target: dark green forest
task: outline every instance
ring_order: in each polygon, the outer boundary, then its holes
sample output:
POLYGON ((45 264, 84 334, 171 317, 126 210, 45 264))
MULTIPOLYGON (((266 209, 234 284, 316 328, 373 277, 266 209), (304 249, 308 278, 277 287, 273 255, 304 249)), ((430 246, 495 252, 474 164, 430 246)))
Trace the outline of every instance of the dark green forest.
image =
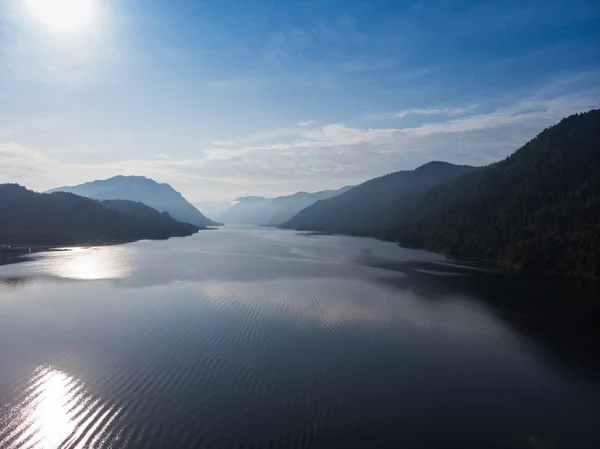
MULTIPOLYGON (((571 116, 544 131, 506 159, 490 166, 471 172, 428 189, 415 191, 396 196, 382 218, 378 218, 371 227, 364 227, 365 218, 355 221, 347 218, 345 223, 325 222, 319 225, 300 220, 302 213, 285 225, 297 229, 339 232, 350 234, 376 237, 399 242, 401 246, 425 249, 453 256, 494 261, 527 269, 564 272, 600 277, 600 109, 571 116)), ((354 212, 356 216, 369 215, 371 211, 355 203, 354 212)))
POLYGON ((434 186, 467 173, 478 170, 474 167, 454 165, 446 162, 431 162, 411 171, 400 171, 370 180, 338 196, 325 200, 321 200, 303 210, 281 227, 302 230, 306 230, 335 233, 363 233, 370 234, 375 230, 382 230, 391 225, 392 216, 390 212, 398 201, 408 194, 434 186))
POLYGON ((49 194, 36 193, 16 184, 2 184, 0 188, 0 244, 7 245, 44 246, 112 243, 129 242, 144 239, 164 239, 176 236, 190 236, 201 228, 190 224, 178 222, 166 213, 161 213, 141 203, 121 200, 96 201, 69 193, 60 192, 49 194))
POLYGON ((600 109, 572 116, 543 132, 505 160, 480 172, 465 176, 430 190, 404 204, 397 204, 403 216, 397 221, 398 225, 388 229, 383 237, 397 241, 403 246, 424 248, 438 252, 462 257, 492 260, 529 269, 566 272, 600 277, 600 109))

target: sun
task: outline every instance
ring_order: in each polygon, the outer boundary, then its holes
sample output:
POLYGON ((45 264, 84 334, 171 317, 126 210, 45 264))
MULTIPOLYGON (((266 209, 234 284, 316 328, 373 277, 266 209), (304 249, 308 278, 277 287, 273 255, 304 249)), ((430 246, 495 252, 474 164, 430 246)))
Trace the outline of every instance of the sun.
POLYGON ((66 32, 78 30, 86 26, 91 19, 93 10, 93 0, 24 0, 26 6, 31 16, 43 22, 54 30, 66 32))

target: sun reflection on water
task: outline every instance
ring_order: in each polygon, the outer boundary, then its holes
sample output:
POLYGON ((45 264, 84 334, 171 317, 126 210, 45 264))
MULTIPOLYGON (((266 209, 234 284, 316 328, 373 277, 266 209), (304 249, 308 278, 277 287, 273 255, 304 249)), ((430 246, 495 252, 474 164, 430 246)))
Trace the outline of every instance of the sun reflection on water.
POLYGON ((25 447, 35 449, 52 449, 66 446, 76 440, 85 445, 99 439, 116 416, 118 411, 94 401, 83 387, 82 383, 65 373, 50 367, 39 367, 30 380, 29 385, 18 404, 5 413, 0 414, 0 447, 13 449, 25 447))
POLYGON ((64 278, 82 280, 91 280, 114 279, 125 277, 129 271, 128 264, 123 259, 123 250, 115 247, 109 248, 79 248, 71 249, 67 251, 54 253, 51 258, 46 260, 49 264, 48 271, 53 275, 64 278))
POLYGON ((37 428, 36 436, 43 447, 57 447, 74 429, 74 425, 69 416, 68 404, 73 399, 71 389, 74 380, 62 372, 47 369, 35 387, 35 398, 26 411, 26 419, 27 427, 37 428))

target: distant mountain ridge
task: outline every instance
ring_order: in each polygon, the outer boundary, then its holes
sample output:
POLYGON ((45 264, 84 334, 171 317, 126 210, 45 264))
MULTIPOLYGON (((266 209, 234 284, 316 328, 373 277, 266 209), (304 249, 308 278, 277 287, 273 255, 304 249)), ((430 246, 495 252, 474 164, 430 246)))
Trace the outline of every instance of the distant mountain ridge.
POLYGON ((256 196, 240 197, 228 208, 219 216, 219 220, 226 223, 252 225, 269 225, 273 226, 278 225, 288 220, 302 210, 320 200, 334 197, 349 190, 354 186, 347 186, 337 190, 326 190, 312 193, 300 192, 290 195, 273 198, 268 198, 256 196))
POLYGON ((306 208, 281 226, 285 228, 337 233, 353 233, 387 229, 390 223, 395 205, 403 196, 418 191, 429 188, 468 173, 478 170, 476 167, 466 166, 434 161, 421 166, 414 170, 394 172, 384 176, 372 179, 338 196, 320 201, 306 208))
POLYGON ((218 226, 222 224, 211 220, 205 216, 179 193, 166 183, 159 183, 151 179, 141 176, 124 176, 120 175, 104 180, 98 180, 74 186, 61 187, 49 190, 48 193, 59 192, 67 192, 86 197, 99 200, 126 200, 140 202, 161 212, 167 212, 177 220, 199 226, 218 226))
POLYGON ((46 246, 115 243, 130 242, 143 239, 164 239, 177 236, 188 236, 200 231, 199 227, 191 224, 179 222, 166 213, 161 213, 143 204, 124 200, 94 200, 67 192, 45 193, 37 193, 15 184, 0 184, 0 244, 8 245, 46 246))

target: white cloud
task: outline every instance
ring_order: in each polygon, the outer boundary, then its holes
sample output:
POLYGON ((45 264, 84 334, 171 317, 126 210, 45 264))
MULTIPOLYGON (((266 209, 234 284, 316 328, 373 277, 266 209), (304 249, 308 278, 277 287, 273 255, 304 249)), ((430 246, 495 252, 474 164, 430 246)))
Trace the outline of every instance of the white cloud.
POLYGON ((367 120, 389 120, 403 118, 413 116, 422 116, 439 117, 443 116, 448 117, 454 117, 474 112, 478 109, 479 105, 475 104, 462 107, 437 107, 415 108, 411 108, 399 110, 400 111, 369 114, 362 119, 367 120))
POLYGON ((297 125, 301 127, 306 127, 311 126, 316 124, 317 122, 313 120, 309 120, 307 121, 303 121, 298 123, 297 125))
POLYGON ((171 158, 167 155, 163 153, 160 153, 158 154, 157 155, 158 158, 167 160, 171 158))
MULTIPOLYGON (((320 129, 306 132, 304 136, 310 139, 304 142, 305 147, 320 148, 327 148, 339 146, 352 146, 366 144, 375 145, 390 142, 399 131, 398 129, 355 128, 349 127, 343 124, 331 124, 321 127, 320 129)), ((297 142, 293 145, 296 147, 303 145, 297 142)))
POLYGON ((396 118, 401 118, 412 115, 434 115, 455 116, 460 115, 464 113, 470 112, 476 108, 476 105, 466 107, 462 108, 415 108, 402 110, 392 114, 396 118))
POLYGON ((229 147, 234 145, 234 142, 226 140, 220 140, 218 141, 214 141, 213 144, 215 146, 222 146, 229 147))

